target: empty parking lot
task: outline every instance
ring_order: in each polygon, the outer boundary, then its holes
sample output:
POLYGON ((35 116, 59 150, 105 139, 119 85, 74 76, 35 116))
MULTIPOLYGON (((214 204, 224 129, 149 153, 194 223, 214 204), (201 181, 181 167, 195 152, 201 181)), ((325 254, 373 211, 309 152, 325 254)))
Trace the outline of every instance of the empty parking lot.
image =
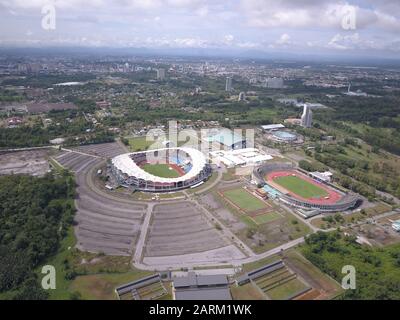
POLYGON ((90 188, 87 182, 87 175, 92 167, 100 163, 103 159, 96 157, 74 152, 64 152, 55 158, 59 163, 73 171, 76 175, 77 189, 78 196, 75 203, 76 204, 77 212, 75 219, 77 223, 76 229, 77 245, 80 249, 93 252, 102 252, 106 254, 119 255, 130 255, 134 249, 135 244, 139 234, 143 216, 147 206, 142 204, 130 203, 107 198, 102 194, 98 193, 90 188))

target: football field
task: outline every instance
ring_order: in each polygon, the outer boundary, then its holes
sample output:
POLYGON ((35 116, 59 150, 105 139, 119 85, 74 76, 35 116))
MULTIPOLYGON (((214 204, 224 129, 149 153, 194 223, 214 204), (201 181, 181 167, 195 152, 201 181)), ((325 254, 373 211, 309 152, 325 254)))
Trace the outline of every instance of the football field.
POLYGON ((320 187, 297 176, 282 176, 274 179, 273 181, 284 188, 293 193, 299 196, 307 199, 312 198, 318 198, 325 197, 329 195, 327 191, 320 187))
POLYGON ((175 169, 171 167, 167 164, 146 164, 141 168, 145 171, 155 176, 156 176, 164 178, 176 178, 181 176, 175 169))
POLYGON ((246 211, 254 211, 262 209, 267 208, 267 205, 261 200, 251 194, 247 191, 242 188, 234 188, 236 189, 227 190, 223 192, 223 194, 226 198, 239 207, 243 210, 246 211))

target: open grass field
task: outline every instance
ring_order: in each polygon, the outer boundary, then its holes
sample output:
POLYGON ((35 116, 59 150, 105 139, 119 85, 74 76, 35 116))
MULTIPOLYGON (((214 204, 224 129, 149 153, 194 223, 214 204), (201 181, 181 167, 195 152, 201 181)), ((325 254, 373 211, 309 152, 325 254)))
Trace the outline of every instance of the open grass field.
POLYGON ((264 214, 263 214, 252 217, 252 218, 258 225, 270 222, 280 218, 282 217, 278 214, 274 212, 269 212, 264 214))
POLYGON ((267 294, 271 299, 276 300, 284 300, 306 289, 307 287, 303 282, 296 278, 293 279, 278 286, 267 291, 267 294))
POLYGON ((130 149, 134 152, 140 151, 144 151, 148 149, 154 144, 157 142, 153 141, 147 141, 145 136, 141 137, 129 138, 129 143, 130 149))
POLYGON ((99 274, 79 276, 73 281, 70 287, 70 291, 80 292, 82 299, 91 300, 113 300, 117 299, 115 292, 115 288, 120 285, 153 274, 153 272, 145 271, 136 270, 125 273, 118 274, 99 274))
POLYGON ((237 188, 229 190, 223 192, 224 196, 233 203, 245 211, 254 211, 262 209, 267 208, 267 205, 261 200, 252 195, 248 192, 242 188, 237 188))
POLYGON ((176 178, 181 176, 178 172, 167 164, 146 164, 141 168, 145 171, 155 176, 156 176, 164 178, 176 178))
POLYGON ((278 177, 274 179, 274 182, 278 184, 283 187, 289 191, 302 197, 307 199, 312 198, 316 198, 325 197, 329 194, 323 189, 311 183, 296 176, 284 176, 282 177, 278 177))
POLYGON ((264 295, 251 283, 249 283, 242 286, 232 286, 230 290, 232 296, 234 300, 264 300, 266 299, 264 295))

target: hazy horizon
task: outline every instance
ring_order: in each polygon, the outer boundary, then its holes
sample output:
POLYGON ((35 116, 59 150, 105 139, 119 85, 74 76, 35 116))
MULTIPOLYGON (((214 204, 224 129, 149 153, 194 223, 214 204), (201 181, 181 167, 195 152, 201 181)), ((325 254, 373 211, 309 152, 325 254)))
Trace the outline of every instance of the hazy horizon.
POLYGON ((19 0, 0 0, 0 47, 38 47, 135 48, 163 51, 225 52, 229 55, 245 55, 257 57, 266 54, 315 55, 319 56, 397 58, 400 51, 400 2, 393 0, 378 1, 368 0, 324 0, 320 1, 302 0, 298 1, 284 0, 237 0, 227 3, 223 1, 193 0, 121 0, 117 1, 101 0, 61 0, 57 1, 37 0, 27 2, 19 0))

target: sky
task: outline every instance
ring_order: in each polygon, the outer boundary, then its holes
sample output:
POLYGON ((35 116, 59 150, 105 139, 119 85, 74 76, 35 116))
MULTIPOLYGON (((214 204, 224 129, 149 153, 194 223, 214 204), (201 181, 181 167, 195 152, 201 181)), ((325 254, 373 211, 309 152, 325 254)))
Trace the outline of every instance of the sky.
POLYGON ((235 52, 253 51, 262 52, 287 52, 306 54, 310 53, 356 55, 371 55, 377 57, 398 57, 400 53, 400 0, 224 0, 28 0, 0 0, 0 47, 53 46, 114 47, 127 47, 161 49, 217 49, 235 52))

